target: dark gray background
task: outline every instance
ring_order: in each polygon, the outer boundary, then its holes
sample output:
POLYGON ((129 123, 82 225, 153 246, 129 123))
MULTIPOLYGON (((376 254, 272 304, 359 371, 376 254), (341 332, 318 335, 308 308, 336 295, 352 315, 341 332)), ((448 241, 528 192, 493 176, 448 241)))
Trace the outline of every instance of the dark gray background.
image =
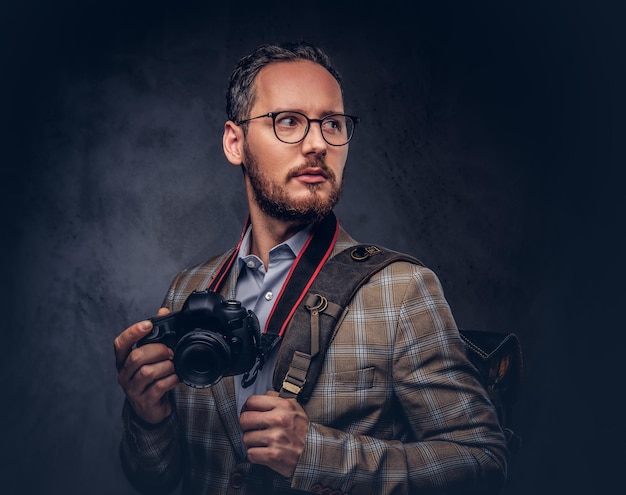
POLYGON ((2 222, 2 335, 0 492, 8 494, 130 494, 117 461, 122 395, 116 383, 111 341, 124 327, 155 312, 175 272, 234 245, 246 213, 240 171, 227 163, 221 149, 226 80, 236 60, 260 42, 305 38, 327 49, 345 78, 348 111, 363 118, 349 152, 345 194, 337 211, 344 226, 359 240, 377 242, 415 255, 438 272, 460 327, 517 332, 525 352, 525 389, 514 420, 525 444, 513 461, 507 494, 600 493, 611 490, 626 460, 621 403, 624 327, 615 314, 623 306, 621 185, 616 170, 624 164, 624 10, 608 2, 575 1, 385 2, 372 6, 348 2, 234 2, 60 1, 1 2, 2 222))

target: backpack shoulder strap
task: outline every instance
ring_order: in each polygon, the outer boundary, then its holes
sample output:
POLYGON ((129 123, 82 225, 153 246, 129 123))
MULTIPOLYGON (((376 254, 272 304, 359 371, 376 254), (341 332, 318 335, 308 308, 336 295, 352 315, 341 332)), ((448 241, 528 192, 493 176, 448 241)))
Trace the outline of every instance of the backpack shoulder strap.
MULTIPOLYGON (((376 273, 394 262, 403 261, 424 266, 419 260, 408 255, 378 246, 360 244, 348 248, 327 261, 317 276, 288 326, 281 348, 273 379, 273 385, 281 397, 295 398, 303 404, 308 401, 322 367, 328 345, 346 313, 346 308, 357 291, 376 273)), ((496 408, 499 420, 505 431, 510 449, 518 451, 521 440, 509 427, 511 409, 516 401, 520 391, 522 370, 522 353, 518 337, 513 333, 501 333, 458 329, 466 346, 468 357, 479 372, 481 380, 496 408)))
POLYGON ((279 361, 274 372, 273 385, 281 397, 296 398, 302 403, 308 401, 322 367, 327 348, 334 332, 343 318, 346 308, 356 292, 371 276, 392 263, 402 261, 423 265, 419 260, 408 255, 378 246, 361 244, 350 247, 331 258, 323 266, 294 315, 288 327, 281 345, 279 361), (310 328, 310 332, 297 330, 310 328))

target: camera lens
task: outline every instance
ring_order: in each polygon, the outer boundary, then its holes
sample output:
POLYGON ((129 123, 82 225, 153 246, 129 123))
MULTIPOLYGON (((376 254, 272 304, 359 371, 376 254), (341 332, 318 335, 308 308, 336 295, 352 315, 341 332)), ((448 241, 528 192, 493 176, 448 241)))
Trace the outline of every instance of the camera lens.
POLYGON ((178 375, 183 382, 192 387, 201 388, 212 386, 222 378, 224 371, 228 369, 231 358, 230 349, 221 335, 214 332, 203 331, 190 333, 182 337, 176 347, 174 357, 174 364, 178 375))

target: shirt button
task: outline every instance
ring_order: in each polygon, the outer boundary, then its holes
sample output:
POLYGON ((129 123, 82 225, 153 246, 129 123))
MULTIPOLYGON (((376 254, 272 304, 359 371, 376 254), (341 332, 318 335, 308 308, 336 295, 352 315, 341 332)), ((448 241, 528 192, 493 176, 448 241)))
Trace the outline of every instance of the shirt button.
POLYGON ((273 293, 270 291, 266 293, 265 296, 264 296, 267 301, 271 301, 273 297, 273 293))
POLYGON ((254 268, 256 264, 254 260, 248 260, 250 261, 246 261, 248 262, 246 263, 249 268, 254 268))

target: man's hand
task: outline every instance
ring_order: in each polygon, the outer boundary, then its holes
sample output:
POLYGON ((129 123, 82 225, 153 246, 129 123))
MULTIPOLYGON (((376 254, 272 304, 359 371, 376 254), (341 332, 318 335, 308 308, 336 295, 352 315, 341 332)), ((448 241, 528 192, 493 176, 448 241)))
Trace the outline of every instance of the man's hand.
POLYGON ((296 400, 279 398, 274 390, 264 395, 254 395, 247 400, 240 416, 240 424, 243 434, 243 442, 247 449, 250 462, 267 466, 287 478, 292 476, 304 447, 305 440, 309 425, 309 420, 307 414, 296 400))
MULTIPOLYGON (((167 393, 178 384, 179 380, 174 370, 172 350, 163 344, 149 344, 133 349, 133 345, 152 330, 152 325, 150 321, 142 321, 131 326, 122 332, 114 341, 114 347, 118 377, 118 381, 136 414, 146 422, 156 424, 167 418, 172 413, 172 407, 167 393)), ((165 308, 161 308, 157 316, 162 316, 170 312, 165 308)))

